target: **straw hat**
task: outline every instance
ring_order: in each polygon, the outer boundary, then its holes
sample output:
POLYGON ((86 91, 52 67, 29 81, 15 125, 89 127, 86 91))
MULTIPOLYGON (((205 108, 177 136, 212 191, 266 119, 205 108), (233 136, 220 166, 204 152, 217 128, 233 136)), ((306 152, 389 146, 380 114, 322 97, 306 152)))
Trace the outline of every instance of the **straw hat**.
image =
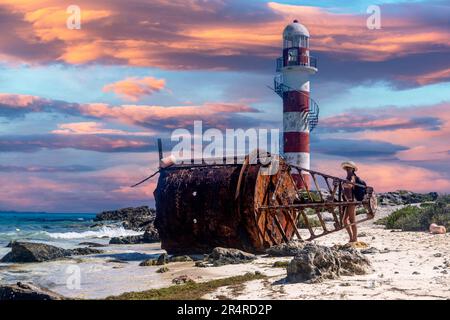
POLYGON ((356 172, 358 169, 356 165, 353 161, 346 161, 341 164, 342 169, 346 170, 344 169, 349 168, 353 168, 356 172))

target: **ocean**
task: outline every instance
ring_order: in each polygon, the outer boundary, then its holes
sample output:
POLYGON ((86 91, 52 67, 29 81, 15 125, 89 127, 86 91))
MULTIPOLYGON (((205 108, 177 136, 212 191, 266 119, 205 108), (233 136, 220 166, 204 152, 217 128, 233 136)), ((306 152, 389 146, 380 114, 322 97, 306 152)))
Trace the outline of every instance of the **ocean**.
POLYGON ((157 258, 162 251, 159 243, 151 244, 125 245, 108 245, 111 238, 123 236, 144 234, 141 232, 123 229, 120 222, 103 222, 99 224, 93 221, 95 214, 77 213, 34 213, 0 212, 0 259, 12 249, 6 247, 9 242, 15 240, 45 243, 68 249, 79 247, 86 247, 80 242, 95 242, 109 246, 100 248, 102 253, 89 256, 81 256, 53 261, 38 263, 15 264, 7 263, 0 263, 0 283, 30 282, 45 287, 69 297, 80 298, 102 298, 112 294, 117 294, 134 289, 144 290, 150 287, 159 287, 165 283, 161 280, 163 276, 156 272, 156 267, 140 268, 139 263, 145 259, 157 258), (68 272, 75 266, 80 269, 81 284, 79 288, 71 288, 67 286, 68 272))
POLYGON ((17 240, 51 242, 63 244, 66 247, 78 243, 84 239, 104 239, 114 237, 141 234, 131 230, 126 230, 118 223, 109 223, 106 225, 93 226, 94 222, 95 214, 85 213, 35 213, 13 212, 0 212, 0 247, 4 247, 11 241, 17 240))

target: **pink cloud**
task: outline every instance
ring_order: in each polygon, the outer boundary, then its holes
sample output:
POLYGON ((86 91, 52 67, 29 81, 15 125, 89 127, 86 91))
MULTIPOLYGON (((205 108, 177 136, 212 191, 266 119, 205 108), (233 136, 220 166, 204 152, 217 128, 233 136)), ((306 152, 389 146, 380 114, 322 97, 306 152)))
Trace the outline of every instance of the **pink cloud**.
MULTIPOLYGON (((366 183, 374 188, 376 192, 384 192, 398 190, 409 190, 417 192, 424 192, 435 191, 445 193, 450 192, 450 180, 438 172, 402 163, 388 162, 379 161, 375 163, 370 162, 356 161, 359 169, 357 173, 366 183)), ((314 163, 314 168, 319 171, 342 177, 345 177, 345 173, 340 166, 341 162, 347 159, 337 160, 327 160, 317 159, 314 163)))
MULTIPOLYGON (((2 177, 10 183, 0 185, 0 191, 3 195, 0 199, 0 208, 4 209, 61 212, 93 212, 122 207, 144 205, 151 205, 153 201, 153 191, 156 186, 157 179, 150 181, 145 185, 139 188, 130 188, 130 186, 148 175, 148 170, 145 166, 133 164, 114 166, 107 169, 90 172, 72 173, 53 175, 44 175, 37 173, 29 172, 25 175, 20 173, 2 173, 2 177)), ((156 154, 146 155, 147 159, 156 159, 156 154)), ((158 165, 155 160, 154 166, 158 165)))
POLYGON ((148 77, 140 78, 134 77, 130 77, 123 80, 110 84, 104 86, 103 89, 104 92, 112 92, 126 100, 133 101, 137 101, 142 97, 151 95, 164 89, 166 84, 165 79, 157 79, 153 77, 148 77))
POLYGON ((104 128, 104 123, 94 122, 78 122, 76 123, 70 123, 58 124, 58 129, 53 130, 50 132, 54 134, 77 135, 114 135, 146 136, 153 136, 155 132, 146 131, 148 132, 141 132, 127 131, 116 129, 110 129, 104 128))
POLYGON ((408 149, 397 152, 396 157, 401 160, 410 161, 443 160, 447 159, 450 161, 449 147, 450 127, 450 103, 442 103, 437 105, 405 108, 398 108, 392 107, 383 109, 377 108, 372 111, 356 109, 348 113, 330 117, 321 120, 321 127, 325 132, 330 131, 332 133, 326 133, 322 136, 338 138, 360 139, 374 140, 387 142, 408 147, 408 149))
MULTIPOLYGON (((235 122, 240 126, 245 125, 258 124, 257 120, 243 117, 241 113, 258 113, 259 111, 245 103, 209 102, 199 105, 162 106, 156 105, 119 105, 115 106, 103 103, 93 103, 81 104, 49 100, 37 97, 9 94, 4 94, 0 101, 0 114, 14 116, 21 114, 35 112, 49 112, 90 117, 118 122, 123 124, 143 126, 152 130, 171 129, 193 125, 194 120, 204 121, 206 125, 224 128, 235 122)), ((91 122, 84 122, 80 124, 70 124, 58 129, 54 133, 77 133, 94 131, 106 133, 105 128, 101 129, 98 124, 91 122)))

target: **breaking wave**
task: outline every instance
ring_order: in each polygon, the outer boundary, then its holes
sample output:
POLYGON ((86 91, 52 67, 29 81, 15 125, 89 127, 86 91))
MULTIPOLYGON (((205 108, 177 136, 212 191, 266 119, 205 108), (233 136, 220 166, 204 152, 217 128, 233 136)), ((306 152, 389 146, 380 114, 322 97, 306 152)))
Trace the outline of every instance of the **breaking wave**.
POLYGON ((73 239, 94 238, 107 238, 129 236, 141 235, 145 232, 140 232, 126 229, 121 226, 119 227, 110 227, 104 226, 97 230, 92 230, 80 232, 64 232, 56 233, 44 232, 49 238, 54 239, 73 239))

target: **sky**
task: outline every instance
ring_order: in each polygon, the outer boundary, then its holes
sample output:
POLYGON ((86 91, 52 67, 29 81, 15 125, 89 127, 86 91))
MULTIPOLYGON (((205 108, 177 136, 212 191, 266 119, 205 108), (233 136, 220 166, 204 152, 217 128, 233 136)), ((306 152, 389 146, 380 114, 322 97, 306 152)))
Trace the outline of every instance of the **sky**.
POLYGON ((154 205, 153 193, 157 178, 137 188, 128 187, 148 176, 159 164, 155 146, 157 137, 167 139, 176 128, 191 128, 194 121, 200 120, 209 128, 282 128, 282 100, 267 87, 273 84, 276 58, 281 55, 281 34, 285 26, 297 18, 310 32, 311 55, 318 58, 318 73, 311 78, 311 95, 320 107, 319 124, 311 134, 311 169, 342 176, 339 164, 346 159, 358 163, 360 176, 378 192, 406 189, 421 192, 450 193, 450 1, 430 1, 364 0, 360 1, 166 0, 69 0, 0 0, 0 158, 0 210, 64 212, 95 212, 129 206, 154 205), (81 9, 81 29, 67 29, 68 6, 75 4, 81 9), (370 15, 367 10, 372 4, 380 7, 381 29, 368 29, 366 22, 370 15))

